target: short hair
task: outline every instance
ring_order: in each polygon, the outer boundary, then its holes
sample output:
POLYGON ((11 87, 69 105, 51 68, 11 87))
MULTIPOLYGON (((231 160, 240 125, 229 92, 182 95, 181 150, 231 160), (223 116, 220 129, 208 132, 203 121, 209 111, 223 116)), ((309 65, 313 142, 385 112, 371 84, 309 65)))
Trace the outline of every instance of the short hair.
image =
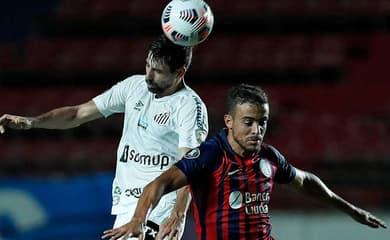
POLYGON ((239 85, 232 87, 229 92, 228 96, 227 105, 227 109, 229 114, 233 114, 235 109, 235 106, 239 104, 249 103, 258 105, 267 104, 269 103, 267 95, 264 90, 257 86, 246 84, 239 84, 239 85))
POLYGON ((192 60, 192 47, 186 47, 177 45, 172 42, 162 33, 159 37, 150 44, 149 51, 151 52, 153 59, 160 61, 160 62, 169 66, 171 73, 178 69, 184 66, 187 70, 192 60))

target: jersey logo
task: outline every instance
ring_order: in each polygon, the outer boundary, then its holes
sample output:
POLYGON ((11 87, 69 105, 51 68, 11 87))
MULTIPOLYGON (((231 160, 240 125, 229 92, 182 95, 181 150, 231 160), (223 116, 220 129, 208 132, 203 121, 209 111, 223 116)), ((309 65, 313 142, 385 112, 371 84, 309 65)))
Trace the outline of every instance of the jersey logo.
POLYGON ((170 116, 170 113, 168 112, 163 112, 165 113, 160 113, 155 115, 153 119, 157 124, 164 125, 166 124, 170 116))
POLYGON ((184 155, 185 158, 190 159, 194 159, 199 157, 200 156, 200 152, 199 148, 195 148, 190 150, 184 155))
POLYGON ((140 100, 139 100, 134 107, 134 110, 140 111, 141 109, 144 105, 142 101, 140 100))
POLYGON ((272 167, 270 163, 265 159, 261 159, 259 165, 260 165, 260 169, 264 176, 268 178, 271 177, 272 173, 272 167))
POLYGON ((144 154, 140 153, 133 149, 129 149, 129 145, 126 145, 123 150, 123 152, 119 161, 125 163, 130 162, 134 163, 148 166, 157 167, 161 170, 166 167, 168 167, 170 162, 174 161, 174 159, 167 155, 163 153, 159 154, 144 154))
POLYGON ((240 191, 234 191, 230 193, 229 198, 229 204, 232 209, 237 209, 241 208, 241 207, 243 203, 243 196, 240 191))
POLYGON ((138 187, 137 188, 133 188, 127 189, 125 191, 125 195, 128 197, 132 196, 136 198, 139 198, 142 193, 142 188, 138 187))
POLYGON ((240 170, 241 169, 238 169, 228 172, 228 176, 229 176, 233 175, 239 172, 240 170))
POLYGON ((148 125, 148 123, 147 122, 140 119, 139 118, 138 125, 138 126, 144 129, 147 129, 148 125))
POLYGON ((145 226, 145 235, 146 235, 145 239, 155 239, 157 236, 159 229, 159 225, 149 220, 148 220, 145 226))

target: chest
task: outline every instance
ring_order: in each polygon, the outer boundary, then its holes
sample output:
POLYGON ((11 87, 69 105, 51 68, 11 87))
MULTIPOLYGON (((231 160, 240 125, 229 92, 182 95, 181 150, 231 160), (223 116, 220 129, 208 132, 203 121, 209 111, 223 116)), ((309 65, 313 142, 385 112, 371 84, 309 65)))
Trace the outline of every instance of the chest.
POLYGON ((251 159, 243 160, 240 162, 231 161, 228 159, 225 160, 224 168, 221 172, 221 176, 223 179, 224 184, 234 191, 251 192, 271 192, 274 181, 274 177, 277 169, 274 163, 264 158, 259 158, 255 159, 251 159))
POLYGON ((125 123, 127 127, 133 131, 143 131, 152 132, 158 135, 163 135, 175 128, 176 123, 175 118, 176 110, 175 106, 172 102, 168 101, 158 101, 149 94, 146 94, 142 96, 129 99, 126 105, 126 113, 125 123))

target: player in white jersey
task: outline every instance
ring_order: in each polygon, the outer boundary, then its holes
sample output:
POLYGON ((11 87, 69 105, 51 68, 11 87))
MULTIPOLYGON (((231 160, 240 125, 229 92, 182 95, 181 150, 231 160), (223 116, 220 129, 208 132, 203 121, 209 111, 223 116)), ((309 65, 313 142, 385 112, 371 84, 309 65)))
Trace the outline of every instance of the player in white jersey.
MULTIPOLYGON (((67 107, 57 108, 36 117, 27 117, 5 114, 0 119, 0 133, 4 132, 6 127, 17 129, 43 128, 52 129, 64 129, 73 128, 90 121, 117 113, 124 113, 124 122, 122 136, 117 151, 116 175, 113 182, 112 195, 113 199, 112 212, 116 217, 113 228, 117 228, 127 223, 133 215, 139 197, 144 187, 181 158, 188 150, 197 146, 206 138, 208 131, 208 123, 206 107, 198 95, 184 83, 184 77, 192 58, 192 49, 188 47, 181 47, 170 42, 165 36, 161 35, 158 39, 151 43, 146 60, 146 75, 134 75, 116 84, 110 89, 83 104, 67 107)), ((175 239, 181 236, 190 197, 186 187, 177 192, 167 195, 151 213, 146 224, 146 239, 154 239, 160 230, 159 237, 167 236, 171 239, 175 239)), ((103 237, 110 231, 105 231, 103 237)), ((115 236, 111 239, 120 239, 115 236)))

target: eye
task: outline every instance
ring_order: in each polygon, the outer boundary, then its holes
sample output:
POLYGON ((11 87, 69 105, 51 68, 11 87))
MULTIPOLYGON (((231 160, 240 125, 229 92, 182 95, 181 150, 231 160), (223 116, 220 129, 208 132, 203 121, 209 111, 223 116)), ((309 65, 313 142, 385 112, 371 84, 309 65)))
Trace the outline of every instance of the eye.
POLYGON ((251 126, 253 124, 253 120, 246 119, 246 121, 245 119, 243 123, 247 126, 251 126))

